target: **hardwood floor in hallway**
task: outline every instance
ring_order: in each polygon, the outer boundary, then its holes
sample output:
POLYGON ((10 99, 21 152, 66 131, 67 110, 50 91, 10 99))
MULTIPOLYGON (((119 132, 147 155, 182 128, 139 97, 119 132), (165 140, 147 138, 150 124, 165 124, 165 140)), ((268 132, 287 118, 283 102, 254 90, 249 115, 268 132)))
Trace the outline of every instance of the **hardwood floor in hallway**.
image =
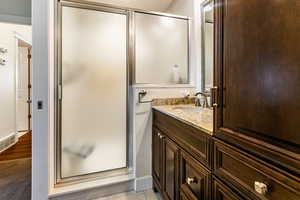
POLYGON ((0 162, 0 200, 30 200, 31 198, 31 158, 26 158, 24 159, 20 159, 0 162))

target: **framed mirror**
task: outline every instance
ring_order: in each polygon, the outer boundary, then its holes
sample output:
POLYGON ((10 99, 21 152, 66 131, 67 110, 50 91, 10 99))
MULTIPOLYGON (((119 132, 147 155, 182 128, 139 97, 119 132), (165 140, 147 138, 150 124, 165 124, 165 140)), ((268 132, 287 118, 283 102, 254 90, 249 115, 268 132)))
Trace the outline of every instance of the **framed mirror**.
POLYGON ((214 19, 213 4, 213 0, 206 0, 208 1, 204 1, 201 5, 202 29, 201 33, 202 35, 202 65, 201 69, 202 75, 202 91, 206 93, 209 93, 211 88, 213 87, 214 59, 214 19))

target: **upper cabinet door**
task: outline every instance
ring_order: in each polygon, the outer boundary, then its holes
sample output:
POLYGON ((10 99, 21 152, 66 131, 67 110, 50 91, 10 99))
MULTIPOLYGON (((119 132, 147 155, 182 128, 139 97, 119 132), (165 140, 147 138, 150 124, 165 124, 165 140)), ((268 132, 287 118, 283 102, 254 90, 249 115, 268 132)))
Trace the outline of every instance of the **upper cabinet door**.
POLYGON ((219 87, 216 99, 218 106, 215 113, 216 123, 215 128, 217 137, 244 148, 258 155, 263 156, 295 172, 300 173, 300 89, 300 0, 294 0, 215 0, 215 26, 215 85, 219 87))

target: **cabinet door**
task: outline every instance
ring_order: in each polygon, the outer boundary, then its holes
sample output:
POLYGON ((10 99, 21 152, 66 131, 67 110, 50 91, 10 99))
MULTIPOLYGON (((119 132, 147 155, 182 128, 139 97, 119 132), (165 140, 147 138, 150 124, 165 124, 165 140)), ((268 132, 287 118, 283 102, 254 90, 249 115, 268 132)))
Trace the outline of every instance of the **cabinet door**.
POLYGON ((216 0, 215 4, 223 6, 215 6, 215 32, 216 38, 215 45, 215 83, 219 89, 216 98, 218 106, 216 117, 216 136, 266 158, 299 174, 300 170, 299 154, 300 150, 300 136, 299 132, 300 116, 300 41, 299 33, 300 29, 300 7, 299 0, 280 1, 268 0, 264 1, 260 0, 216 0))
POLYGON ((163 195, 166 200, 177 200, 179 197, 178 178, 179 180, 179 149, 176 144, 171 141, 170 139, 166 138, 164 138, 163 143, 164 154, 163 155, 163 170, 164 174, 163 187, 163 195))
POLYGON ((154 181, 154 187, 161 192, 162 186, 162 174, 163 176, 162 168, 163 154, 162 145, 162 137, 163 137, 160 131, 157 129, 153 127, 152 142, 152 173, 154 181))
POLYGON ((216 200, 243 200, 239 195, 235 194, 232 190, 221 182, 219 181, 215 178, 213 178, 213 199, 216 200))

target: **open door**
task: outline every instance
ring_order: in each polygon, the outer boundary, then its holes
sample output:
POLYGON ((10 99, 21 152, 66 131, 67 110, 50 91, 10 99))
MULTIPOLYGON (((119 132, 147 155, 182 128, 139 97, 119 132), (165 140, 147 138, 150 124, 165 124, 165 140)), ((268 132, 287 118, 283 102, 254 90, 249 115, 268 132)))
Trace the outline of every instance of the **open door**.
POLYGON ((25 133, 30 132, 31 130, 31 108, 32 98, 31 96, 32 94, 31 89, 32 91, 31 76, 31 58, 32 60, 31 51, 31 46, 25 42, 19 39, 18 44, 17 69, 17 106, 16 104, 17 110, 17 128, 18 132, 25 133))

